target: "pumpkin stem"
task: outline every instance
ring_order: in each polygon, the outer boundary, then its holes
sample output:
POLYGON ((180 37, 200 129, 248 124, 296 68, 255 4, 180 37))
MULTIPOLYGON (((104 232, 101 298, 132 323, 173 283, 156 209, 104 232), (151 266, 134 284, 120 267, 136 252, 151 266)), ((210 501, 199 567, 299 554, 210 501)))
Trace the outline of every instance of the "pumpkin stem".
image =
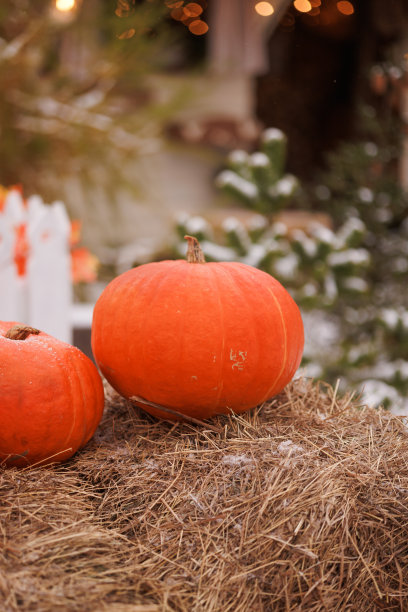
POLYGON ((21 325, 15 325, 6 332, 5 337, 9 339, 18 340, 25 340, 30 334, 37 335, 40 333, 40 330, 29 326, 21 325))
POLYGON ((197 238, 185 234, 184 239, 188 240, 187 257, 187 263, 205 263, 205 259, 204 255, 197 238))

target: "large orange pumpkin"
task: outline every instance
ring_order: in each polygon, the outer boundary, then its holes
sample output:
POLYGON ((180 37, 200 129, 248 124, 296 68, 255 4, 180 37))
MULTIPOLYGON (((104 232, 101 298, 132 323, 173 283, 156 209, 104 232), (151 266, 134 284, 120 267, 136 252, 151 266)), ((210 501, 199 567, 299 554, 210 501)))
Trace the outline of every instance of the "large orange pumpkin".
POLYGON ((101 378, 93 362, 78 349, 36 329, 13 322, 0 322, 0 464, 22 467, 35 464, 42 465, 66 460, 86 444, 93 435, 102 415, 104 404, 104 392, 101 378))
POLYGON ((304 342, 303 324, 299 310, 292 298, 279 282, 267 273, 241 263, 206 263, 196 239, 186 236, 189 241, 187 260, 164 261, 145 264, 121 274, 106 287, 95 305, 92 326, 92 346, 95 359, 107 380, 122 395, 154 415, 168 419, 176 419, 183 415, 202 419, 219 413, 242 412, 274 396, 291 380, 300 363, 304 342))

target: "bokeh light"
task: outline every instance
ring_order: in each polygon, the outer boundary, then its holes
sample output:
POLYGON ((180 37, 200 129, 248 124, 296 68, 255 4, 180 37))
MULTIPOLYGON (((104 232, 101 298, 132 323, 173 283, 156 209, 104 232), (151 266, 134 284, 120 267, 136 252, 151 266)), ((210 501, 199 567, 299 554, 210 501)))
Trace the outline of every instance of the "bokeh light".
POLYGON ((352 15, 354 12, 354 7, 352 3, 347 0, 341 0, 337 2, 337 8, 339 12, 345 15, 352 15))
POLYGON ((270 2, 264 1, 260 1, 262 2, 257 2, 255 6, 255 10, 259 15, 264 16, 269 16, 273 14, 274 12, 274 8, 270 2))
POLYGON ((306 13, 310 11, 312 9, 312 5, 310 1, 308 0, 295 0, 294 3, 294 7, 300 12, 306 13))
POLYGON ((202 5, 201 7, 200 4, 194 2, 190 2, 192 3, 188 3, 184 8, 184 11, 185 15, 189 18, 194 17, 198 17, 203 11, 202 5))
POLYGON ((196 35, 202 35, 206 33, 208 31, 209 27, 207 23, 199 19, 198 19, 191 22, 188 27, 189 27, 190 32, 196 35))
POLYGON ((209 27, 205 20, 201 18, 202 14, 207 6, 206 0, 198 0, 191 2, 184 3, 184 0, 166 0, 165 3, 168 8, 171 9, 170 14, 171 18, 182 23, 186 27, 187 27, 192 34, 199 36, 205 34, 209 29, 209 27))
POLYGON ((76 0, 56 0, 55 5, 57 10, 58 10, 62 12, 67 12, 72 10, 75 8, 76 0))
POLYGON ((122 40, 125 39, 129 39, 133 37, 135 35, 136 31, 134 28, 131 28, 118 35, 118 38, 122 40))

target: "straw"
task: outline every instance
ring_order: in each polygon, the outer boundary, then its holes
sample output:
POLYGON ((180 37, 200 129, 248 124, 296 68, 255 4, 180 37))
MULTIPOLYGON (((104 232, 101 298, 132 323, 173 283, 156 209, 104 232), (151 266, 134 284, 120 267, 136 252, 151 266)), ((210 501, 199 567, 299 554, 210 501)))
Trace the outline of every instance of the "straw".
POLYGON ((341 397, 336 390, 302 379, 292 382, 277 398, 242 415, 223 416, 202 424, 159 421, 127 403, 107 386, 105 416, 93 440, 67 463, 23 470, 1 468, 0 474, 0 610, 8 611, 153 612, 220 612, 279 611, 408 610, 408 435, 404 420, 384 410, 358 406, 351 396, 341 397))

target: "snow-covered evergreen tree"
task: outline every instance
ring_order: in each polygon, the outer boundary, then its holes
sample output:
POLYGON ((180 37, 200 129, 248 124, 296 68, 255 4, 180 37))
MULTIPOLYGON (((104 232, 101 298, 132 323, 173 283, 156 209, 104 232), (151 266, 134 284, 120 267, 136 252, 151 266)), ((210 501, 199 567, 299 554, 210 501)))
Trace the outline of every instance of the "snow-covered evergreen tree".
POLYGON ((293 197, 298 189, 299 185, 297 178, 291 174, 285 174, 284 169, 286 161, 287 141, 286 137, 280 129, 270 128, 264 131, 261 137, 260 150, 251 154, 241 150, 235 150, 231 152, 226 161, 227 168, 221 171, 216 178, 216 186, 225 193, 246 206, 264 214, 275 213, 282 209, 293 197))

